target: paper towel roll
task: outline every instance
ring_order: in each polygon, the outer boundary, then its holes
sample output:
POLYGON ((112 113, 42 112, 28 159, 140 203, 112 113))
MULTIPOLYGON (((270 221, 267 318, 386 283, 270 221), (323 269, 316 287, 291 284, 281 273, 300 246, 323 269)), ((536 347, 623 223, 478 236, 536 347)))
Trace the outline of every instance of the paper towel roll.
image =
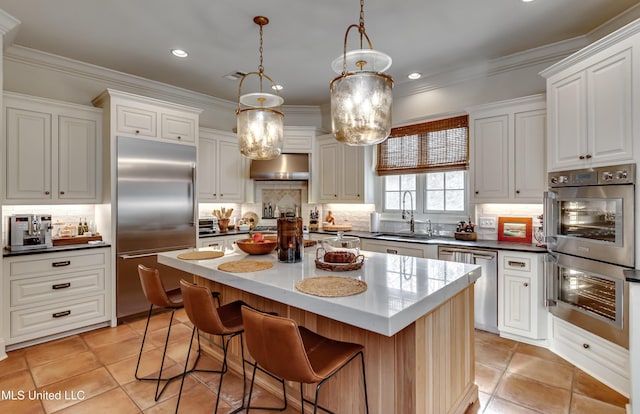
POLYGON ((371 212, 370 217, 370 231, 374 233, 379 232, 380 220, 380 213, 373 211, 375 212, 371 212))

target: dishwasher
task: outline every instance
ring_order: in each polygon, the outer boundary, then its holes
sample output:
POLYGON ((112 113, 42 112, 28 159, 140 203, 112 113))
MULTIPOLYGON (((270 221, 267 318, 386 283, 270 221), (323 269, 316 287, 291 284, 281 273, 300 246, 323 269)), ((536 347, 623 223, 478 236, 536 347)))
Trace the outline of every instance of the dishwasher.
POLYGON ((474 298, 475 328, 489 332, 498 333, 498 291, 497 268, 497 251, 472 248, 442 246, 438 246, 438 259, 440 260, 479 265, 482 269, 482 274, 475 284, 474 293, 474 298))

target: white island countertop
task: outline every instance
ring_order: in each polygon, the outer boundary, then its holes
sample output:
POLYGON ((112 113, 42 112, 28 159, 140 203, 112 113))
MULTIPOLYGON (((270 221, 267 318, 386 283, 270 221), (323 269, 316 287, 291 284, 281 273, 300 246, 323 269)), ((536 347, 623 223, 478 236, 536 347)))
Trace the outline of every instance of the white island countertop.
POLYGON ((386 336, 392 336, 442 304, 477 280, 481 274, 480 266, 459 263, 364 251, 365 260, 361 269, 347 272, 321 270, 315 267, 315 249, 308 249, 301 263, 280 263, 275 254, 251 256, 240 251, 226 252, 223 258, 202 260, 183 260, 176 257, 181 253, 196 250, 211 250, 204 248, 161 253, 158 254, 158 262, 240 290, 273 300, 386 336), (319 297, 300 292, 295 287, 296 283, 305 277, 335 275, 357 278, 366 282, 368 287, 364 293, 346 297, 332 298, 319 297), (229 273, 216 269, 222 263, 241 259, 270 260, 275 264, 272 269, 245 273, 229 273))

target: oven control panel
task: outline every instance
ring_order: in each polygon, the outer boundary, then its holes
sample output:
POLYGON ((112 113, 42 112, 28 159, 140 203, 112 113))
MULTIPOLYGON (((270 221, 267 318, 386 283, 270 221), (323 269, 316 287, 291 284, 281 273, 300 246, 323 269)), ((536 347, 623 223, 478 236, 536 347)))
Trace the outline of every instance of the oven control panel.
POLYGON ((565 187, 573 187, 603 185, 626 184, 635 184, 635 164, 623 164, 614 166, 598 167, 575 170, 552 172, 548 173, 548 184, 550 188, 565 187))

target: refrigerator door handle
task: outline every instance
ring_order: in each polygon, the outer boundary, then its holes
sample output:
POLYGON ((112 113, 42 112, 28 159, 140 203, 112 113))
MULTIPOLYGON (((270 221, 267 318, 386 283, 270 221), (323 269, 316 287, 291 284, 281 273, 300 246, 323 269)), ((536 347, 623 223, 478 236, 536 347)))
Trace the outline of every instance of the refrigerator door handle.
POLYGON ((125 254, 119 256, 121 259, 126 260, 143 258, 148 257, 152 257, 157 256, 158 253, 148 253, 144 254, 137 254, 133 255, 125 254))

